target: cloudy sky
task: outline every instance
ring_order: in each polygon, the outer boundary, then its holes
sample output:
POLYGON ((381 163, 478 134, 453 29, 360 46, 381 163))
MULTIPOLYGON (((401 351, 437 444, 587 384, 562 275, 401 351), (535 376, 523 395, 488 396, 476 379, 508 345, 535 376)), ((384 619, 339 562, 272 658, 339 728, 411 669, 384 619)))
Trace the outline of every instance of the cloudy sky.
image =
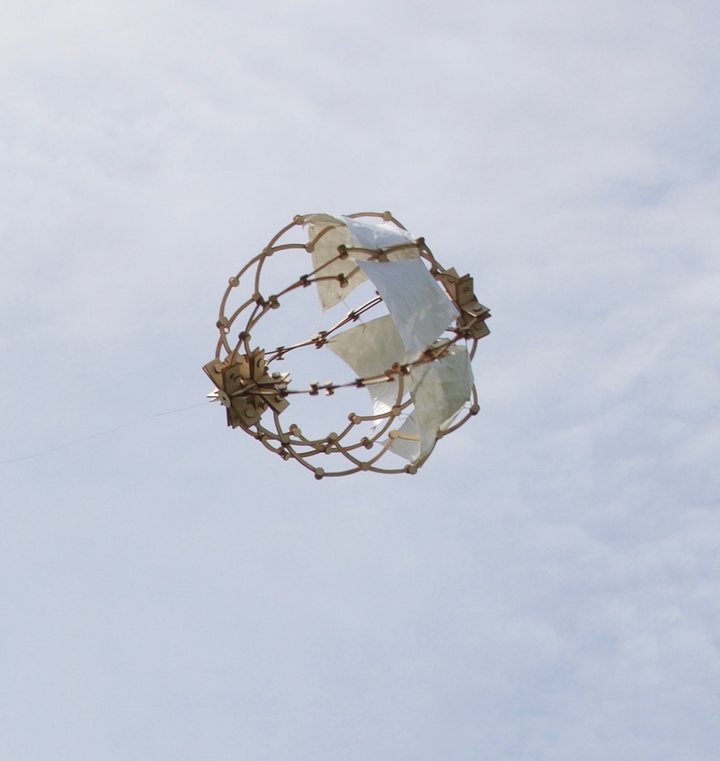
POLYGON ((0 596, 0 755, 13 761, 280 760, 715 761, 720 743, 719 315, 720 103, 720 7, 715 0, 395 1, 266 0, 261 3, 184 0, 3 0, 0 30, 0 324, 0 596), (203 403, 210 386, 199 368, 214 355, 216 310, 228 279, 297 213, 367 211, 388 209, 429 244, 442 263, 474 274, 478 298, 493 309, 492 334, 479 345, 474 365, 482 413, 443 442, 417 476, 356 476, 318 482, 296 463, 285 463, 225 423, 221 408, 203 403), (116 428, 120 430, 42 456, 22 458, 116 428))

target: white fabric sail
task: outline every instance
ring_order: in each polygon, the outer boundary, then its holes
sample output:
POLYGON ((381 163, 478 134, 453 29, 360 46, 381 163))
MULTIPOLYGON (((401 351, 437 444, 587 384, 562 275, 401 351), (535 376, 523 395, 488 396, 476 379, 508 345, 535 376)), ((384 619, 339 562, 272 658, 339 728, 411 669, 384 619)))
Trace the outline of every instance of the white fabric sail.
POLYGON ((393 439, 390 450, 414 463, 423 459, 432 451, 439 431, 449 424, 457 413, 471 397, 473 382, 473 378, 469 355, 466 347, 452 346, 443 358, 411 368, 411 396, 415 409, 398 430, 400 437, 393 439))
POLYGON ((388 222, 375 224, 348 217, 341 217, 351 234, 352 246, 374 250, 379 250, 414 242, 413 236, 408 232, 388 222))
MULTIPOLYGON (((316 282, 317 291, 323 310, 329 309, 342 301, 353 290, 367 278, 354 261, 348 258, 343 260, 338 259, 338 247, 342 245, 346 247, 350 246, 349 231, 342 223, 331 227, 326 222, 319 225, 311 224, 309 231, 310 240, 314 240, 321 232, 325 231, 320 239, 315 243, 311 254, 315 277, 319 278, 316 282), (343 288, 338 280, 339 276, 344 276, 348 282, 343 288)), ((328 215, 312 215, 325 218, 328 215)))
MULTIPOLYGON (((404 364, 408 361, 407 352, 404 343, 393 322, 389 316, 384 316, 339 333, 329 340, 327 346, 331 351, 346 362, 354 371, 357 378, 369 378, 381 375, 396 363, 404 364)), ((398 401, 399 388, 397 378, 377 383, 366 386, 372 398, 374 415, 387 414, 398 401)), ((403 382, 403 393, 409 390, 409 379, 406 375, 403 382)))
POLYGON ((415 414, 411 413, 403 422, 400 428, 390 431, 391 443, 389 449, 395 454, 413 463, 417 462, 420 456, 420 438, 417 423, 415 419, 415 414))
MULTIPOLYGON (((310 226, 313 262, 318 278, 317 286, 323 308, 328 309, 343 300, 345 296, 366 279, 372 282, 390 314, 334 335, 328 342, 327 347, 350 366, 359 379, 381 376, 396 363, 407 364, 418 359, 460 315, 446 292, 430 273, 409 233, 389 223, 373 224, 351 218, 326 215, 310 215, 304 219, 310 226), (350 255, 344 260, 338 259, 338 246, 346 246, 350 255), (383 260, 373 259, 370 251, 388 251, 383 260), (344 277, 346 281, 344 288, 339 281, 344 277)), ((391 431, 390 450, 412 463, 422 462, 432 451, 439 432, 448 426, 466 402, 471 398, 473 379, 469 356, 466 347, 452 345, 441 358, 412 367, 404 377, 401 395, 397 377, 366 386, 371 396, 374 415, 387 415, 408 391, 413 404, 411 413, 398 428, 391 431)))
POLYGON ((340 227, 345 226, 350 232, 350 246, 378 250, 414 242, 415 238, 411 233, 390 222, 369 222, 354 217, 340 216, 319 213, 307 215, 303 218, 304 224, 308 224, 318 227, 340 227))
POLYGON ((386 306, 400 334, 409 354, 418 355, 425 350, 446 330, 459 315, 458 311, 442 288, 432 276, 420 258, 404 260, 383 262, 373 261, 357 261, 358 266, 373 283, 386 306))
POLYGON ((363 251, 352 251, 353 247, 375 251, 402 245, 407 247, 388 252, 388 258, 392 260, 415 258, 419 257, 419 252, 410 233, 388 222, 375 224, 348 217, 337 217, 326 214, 312 214, 304 217, 304 222, 309 225, 309 240, 313 240, 323 233, 313 246, 312 253, 313 268, 318 278, 316 285, 322 308, 326 310, 339 303, 367 278, 357 265, 358 260, 368 259, 372 255, 363 251), (338 248, 341 244, 349 249, 349 258, 342 260, 338 258, 338 248), (347 282, 343 287, 338 276, 343 276, 347 282))

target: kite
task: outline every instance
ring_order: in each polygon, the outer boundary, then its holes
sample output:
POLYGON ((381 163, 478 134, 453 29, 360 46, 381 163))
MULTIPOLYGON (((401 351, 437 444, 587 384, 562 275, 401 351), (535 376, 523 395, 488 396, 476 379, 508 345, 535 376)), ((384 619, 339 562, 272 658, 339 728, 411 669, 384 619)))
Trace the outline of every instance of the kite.
POLYGON ((225 406, 228 427, 240 428, 285 460, 295 459, 317 477, 348 475, 363 471, 414 474, 432 452, 438 440, 455 431, 480 410, 471 365, 478 341, 489 333, 486 322, 491 312, 475 298, 472 277, 440 266, 422 237, 415 237, 389 213, 364 212, 341 216, 322 214, 298 215, 231 279, 220 304, 215 357, 202 368, 216 388, 207 396, 225 406), (321 317, 313 327, 317 306, 308 306, 307 289, 316 291, 321 317), (334 381, 313 380, 321 370, 344 375, 334 381), (357 388, 369 392, 358 397, 357 388))

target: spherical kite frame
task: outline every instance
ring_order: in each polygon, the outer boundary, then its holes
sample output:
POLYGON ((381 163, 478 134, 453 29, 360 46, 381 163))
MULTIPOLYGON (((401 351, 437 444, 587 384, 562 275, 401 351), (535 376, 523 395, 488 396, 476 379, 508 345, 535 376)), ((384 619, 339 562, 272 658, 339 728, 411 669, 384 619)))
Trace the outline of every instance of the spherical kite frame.
MULTIPOLYGON (((412 404, 410 375, 447 356, 458 343, 465 346, 470 359, 474 357, 478 341, 489 332, 485 323, 491 312, 474 298, 472 279, 468 274, 460 278, 454 269, 446 269, 439 264, 422 237, 379 249, 339 244, 336 255, 276 293, 264 294, 261 289, 261 275, 268 259, 282 252, 312 253, 319 242, 332 229, 332 225, 323 226, 308 242, 285 242, 292 231, 301 230, 314 218, 326 219, 325 215, 305 215, 296 217, 273 237, 264 249, 231 278, 220 305, 217 326, 219 335, 214 358, 202 368, 217 388, 209 397, 219 400, 226 409, 228 426, 240 428, 285 460, 294 459, 314 473, 315 478, 348 475, 363 471, 390 474, 415 474, 431 452, 400 467, 383 467, 379 462, 402 438, 413 438, 391 429, 395 420, 406 414, 412 404), (280 308, 284 295, 327 280, 337 282, 342 289, 359 269, 354 257, 362 256, 365 260, 382 262, 409 254, 421 259, 454 305, 458 316, 443 338, 432 343, 417 358, 407 362, 395 362, 381 373, 343 383, 311 383, 308 388, 291 389, 289 373, 272 372, 271 364, 304 347, 322 348, 345 327, 360 320, 361 316, 383 301, 379 295, 351 311, 332 327, 296 344, 266 350, 252 344, 252 334, 259 322, 272 311, 280 308), (397 395, 391 409, 382 414, 363 415, 351 412, 344 427, 319 438, 306 438, 295 422, 284 427, 282 417, 293 395, 331 395, 343 388, 360 388, 397 382, 397 395), (229 299, 242 279, 254 278, 253 294, 230 314, 226 313, 229 299), (367 436, 351 436, 365 422, 375 425, 367 436), (340 456, 345 464, 342 469, 332 470, 322 466, 340 456), (336 272, 339 262, 347 264, 347 272, 336 272), (230 334, 237 335, 237 341, 232 344, 230 334)), ((477 392, 471 376, 472 385, 469 399, 447 424, 436 429, 436 441, 457 430, 479 411, 477 392)), ((346 216, 344 220, 367 220, 407 231, 389 212, 360 212, 346 216)))

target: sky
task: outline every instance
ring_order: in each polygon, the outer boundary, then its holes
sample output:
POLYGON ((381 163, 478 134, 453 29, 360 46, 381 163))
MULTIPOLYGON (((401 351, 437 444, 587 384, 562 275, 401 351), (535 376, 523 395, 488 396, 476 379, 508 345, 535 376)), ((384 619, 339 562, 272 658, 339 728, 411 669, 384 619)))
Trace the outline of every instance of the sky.
POLYGON ((720 172, 720 7, 711 0, 526 0, 459 2, 268 0, 264 3, 4 0, 0 36, 0 382, 0 755, 14 761, 274 760, 633 761, 714 761, 720 741, 720 416, 719 412, 720 172), (476 296, 492 309, 491 335, 480 343, 473 363, 481 414, 443 441, 415 476, 360 475, 320 481, 226 425, 222 408, 204 403, 211 386, 200 369, 215 353, 217 309, 228 279, 298 213, 387 210, 428 243, 441 263, 474 275, 476 296))

